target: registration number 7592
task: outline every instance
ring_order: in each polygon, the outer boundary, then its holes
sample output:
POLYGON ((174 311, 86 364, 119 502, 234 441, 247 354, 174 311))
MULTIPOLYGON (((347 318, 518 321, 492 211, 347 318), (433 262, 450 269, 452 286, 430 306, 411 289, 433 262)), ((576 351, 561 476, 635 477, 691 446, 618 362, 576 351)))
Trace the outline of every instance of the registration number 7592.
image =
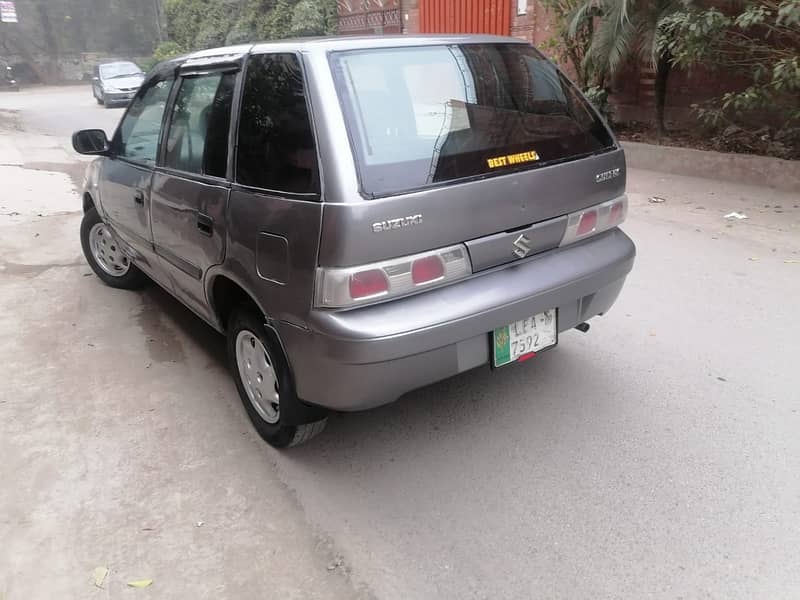
POLYGON ((495 329, 493 333, 493 363, 495 367, 501 366, 519 360, 532 357, 536 353, 553 346, 557 344, 557 309, 550 309, 536 315, 517 321, 506 326, 495 329))

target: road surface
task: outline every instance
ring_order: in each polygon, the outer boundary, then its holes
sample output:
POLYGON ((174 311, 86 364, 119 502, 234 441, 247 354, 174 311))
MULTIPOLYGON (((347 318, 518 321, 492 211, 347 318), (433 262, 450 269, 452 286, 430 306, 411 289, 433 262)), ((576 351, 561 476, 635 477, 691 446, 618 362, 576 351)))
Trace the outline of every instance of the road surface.
POLYGON ((0 370, 0 598, 146 597, 124 584, 128 579, 154 578, 149 597, 238 598, 518 599, 543 598, 796 598, 800 589, 800 323, 800 197, 764 189, 634 170, 629 173, 630 215, 624 228, 638 244, 637 264, 617 305, 586 334, 566 332, 557 349, 526 363, 494 372, 484 368, 410 394, 398 402, 369 412, 334 416, 319 439, 283 454, 263 444, 248 423, 226 370, 223 340, 155 286, 137 294, 103 287, 81 258, 78 237, 80 203, 71 185, 83 166, 65 147, 74 128, 98 126, 110 131, 122 111, 98 107, 85 87, 0 94, 0 168, 5 190, 0 205, 0 370), (103 593, 92 586, 92 570, 100 565, 111 568, 103 593), (747 220, 724 219, 732 210, 746 213, 747 220))

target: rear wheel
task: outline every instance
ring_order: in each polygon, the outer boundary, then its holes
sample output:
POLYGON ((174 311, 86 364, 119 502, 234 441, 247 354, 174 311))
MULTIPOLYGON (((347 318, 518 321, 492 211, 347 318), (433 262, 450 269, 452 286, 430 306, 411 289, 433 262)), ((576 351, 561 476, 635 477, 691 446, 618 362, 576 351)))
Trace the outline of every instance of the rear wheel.
POLYGON ((112 287, 124 289, 138 289, 146 283, 146 277, 131 261, 127 254, 123 250, 111 229, 102 221, 95 207, 91 207, 84 215, 81 225, 80 235, 82 248, 86 259, 93 271, 103 282, 112 287))
POLYGON ((280 347, 266 331, 262 318, 247 308, 241 308, 234 311, 227 326, 227 344, 231 368, 240 397, 250 419, 261 437, 275 448, 284 448, 304 443, 324 430, 326 419, 299 425, 286 425, 282 409, 290 403, 297 403, 287 361, 280 347))

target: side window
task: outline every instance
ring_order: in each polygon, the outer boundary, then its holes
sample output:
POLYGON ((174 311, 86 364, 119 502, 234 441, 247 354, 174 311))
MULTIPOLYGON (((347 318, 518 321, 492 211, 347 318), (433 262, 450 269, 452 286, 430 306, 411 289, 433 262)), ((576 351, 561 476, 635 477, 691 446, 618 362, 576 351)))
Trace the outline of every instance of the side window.
POLYGON ((209 75, 189 77, 183 79, 172 110, 166 146, 165 166, 186 172, 225 177, 227 168, 228 135, 230 123, 230 116, 235 78, 234 74, 213 73, 209 75))
POLYGON ((115 155, 152 166, 155 163, 161 129, 163 115, 173 82, 171 79, 152 82, 143 93, 139 93, 134 99, 119 128, 115 142, 115 155))
POLYGON ((241 184, 269 190, 303 194, 319 193, 315 144, 306 102, 302 70, 297 56, 293 54, 263 54, 250 57, 247 67, 238 133, 237 180, 241 184))

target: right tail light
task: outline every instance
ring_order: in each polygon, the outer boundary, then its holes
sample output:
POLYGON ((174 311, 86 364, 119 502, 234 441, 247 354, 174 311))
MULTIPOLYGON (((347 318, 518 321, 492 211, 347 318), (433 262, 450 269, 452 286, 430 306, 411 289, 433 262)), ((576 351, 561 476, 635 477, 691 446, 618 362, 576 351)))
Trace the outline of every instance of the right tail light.
POLYGON ((620 225, 626 219, 628 203, 627 196, 623 195, 610 201, 579 211, 569 214, 566 230, 559 245, 564 246, 611 229, 620 225))

